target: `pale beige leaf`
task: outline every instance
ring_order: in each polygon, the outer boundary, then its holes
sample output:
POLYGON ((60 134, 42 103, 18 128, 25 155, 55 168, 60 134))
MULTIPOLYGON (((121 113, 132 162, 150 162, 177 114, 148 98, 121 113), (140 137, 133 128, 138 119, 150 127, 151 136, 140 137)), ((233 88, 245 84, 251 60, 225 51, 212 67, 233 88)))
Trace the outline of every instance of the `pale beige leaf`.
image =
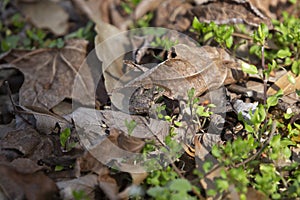
POLYGON ((23 14, 29 19, 30 19, 33 24, 39 28, 46 28, 50 29, 50 31, 57 35, 62 35, 66 33, 68 29, 68 15, 65 10, 56 3, 52 1, 45 0, 41 1, 40 1, 28 3, 20 3, 19 6, 23 14))
POLYGON ((249 0, 252 4, 262 11, 270 18, 276 19, 276 15, 272 12, 276 6, 280 3, 286 3, 289 1, 287 0, 262 0, 264 1, 260 0, 249 0))
POLYGON ((96 25, 95 29, 97 33, 95 40, 95 44, 96 54, 98 58, 102 61, 102 72, 104 76, 105 80, 105 84, 107 92, 110 93, 120 78, 124 75, 123 60, 124 53, 126 52, 125 48, 129 43, 129 39, 124 35, 126 34, 121 34, 121 30, 114 26, 103 21, 101 11, 101 3, 105 2, 107 1, 102 1, 90 0, 86 1, 82 0, 75 0, 75 2, 79 8, 83 10, 96 25))
POLYGON ((96 54, 98 58, 102 61, 102 71, 105 79, 105 83, 106 89, 110 94, 117 83, 118 85, 119 79, 127 72, 123 66, 123 60, 124 52, 126 52, 125 47, 129 45, 129 41, 125 34, 121 34, 119 29, 109 24, 103 22, 96 24, 96 29, 97 35, 95 38, 95 44, 96 54))
POLYGON ((282 89, 284 94, 284 95, 288 95, 294 92, 296 91, 294 90, 300 90, 300 76, 297 76, 297 77, 291 72, 287 72, 286 74, 281 77, 268 89, 267 94, 269 95, 273 95, 280 89, 282 89), (289 76, 292 76, 295 80, 295 84, 292 84, 288 79, 289 76))
POLYGON ((135 10, 134 13, 134 19, 136 20, 140 18, 146 14, 146 13, 154 10, 158 8, 159 6, 163 1, 164 0, 142 0, 138 5, 135 10))

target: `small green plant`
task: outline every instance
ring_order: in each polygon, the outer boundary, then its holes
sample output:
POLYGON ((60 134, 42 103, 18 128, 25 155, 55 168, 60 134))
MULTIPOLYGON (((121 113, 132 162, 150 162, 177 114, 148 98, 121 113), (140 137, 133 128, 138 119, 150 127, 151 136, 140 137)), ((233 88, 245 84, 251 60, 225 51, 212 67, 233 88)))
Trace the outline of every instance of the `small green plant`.
MULTIPOLYGON (((153 19, 154 15, 154 13, 152 12, 150 12, 146 14, 132 24, 130 25, 130 29, 138 28, 149 27, 150 24, 149 24, 152 19, 153 19)), ((134 11, 134 10, 141 1, 142 0, 130 0, 126 1, 122 1, 120 5, 124 12, 128 15, 132 14, 134 11)))
POLYGON ((188 110, 194 124, 198 124, 200 128, 202 128, 204 127, 206 122, 213 113, 209 110, 212 108, 216 106, 212 104, 209 104, 206 106, 199 105, 200 99, 196 97, 195 96, 195 90, 194 88, 190 88, 192 89, 188 90, 188 100, 187 104, 188 110))
POLYGON ((73 191, 72 193, 74 200, 90 200, 90 199, 86 193, 84 192, 86 191, 80 190, 78 191, 73 191))
MULTIPOLYGON (((269 34, 268 28, 262 23, 254 33, 253 39, 259 47, 262 60, 261 65, 262 70, 258 70, 256 66, 247 63, 242 64, 242 70, 246 73, 259 75, 264 82, 264 99, 263 103, 258 105, 255 110, 249 110, 250 119, 245 119, 241 112, 238 116, 244 125, 246 136, 238 138, 232 141, 227 141, 225 145, 217 145, 213 146, 212 151, 213 156, 219 161, 218 167, 222 169, 220 173, 220 177, 216 178, 215 184, 216 188, 208 191, 207 194, 211 196, 228 192, 232 184, 238 192, 241 199, 246 199, 247 187, 252 187, 264 193, 268 197, 274 199, 291 198, 300 193, 294 187, 299 184, 298 175, 291 178, 282 175, 283 171, 288 170, 293 173, 297 174, 299 163, 288 163, 292 154, 290 148, 296 144, 291 138, 296 138, 299 133, 298 129, 300 126, 296 124, 287 126, 288 134, 280 134, 278 127, 284 126, 269 116, 269 110, 278 104, 278 100, 284 95, 281 89, 274 95, 268 97, 266 93, 267 89, 267 82, 271 72, 278 67, 275 60, 265 66, 265 44, 269 34), (284 161, 286 169, 279 171, 278 165, 284 161), (285 193, 280 192, 280 187, 284 187, 285 193), (263 161, 264 157, 267 161, 263 161), (289 193, 288 191, 294 191, 289 193)), ((203 168, 208 172, 212 167, 208 162, 203 168)), ((283 51, 279 53, 282 57, 291 56, 283 51)), ((284 117, 290 118, 293 114, 287 113, 284 117)))
POLYGON ((280 176, 275 167, 273 164, 261 164, 259 168, 260 172, 260 174, 256 174, 255 177, 255 187, 259 190, 266 194, 267 196, 271 196, 274 199, 280 199, 281 197, 282 196, 278 193, 279 181, 281 180, 280 176))
POLYGON ((231 48, 233 44, 233 37, 232 35, 234 31, 234 29, 233 25, 217 25, 213 22, 209 23, 210 24, 200 22, 197 17, 194 17, 194 19, 192 23, 192 27, 193 27, 192 31, 199 33, 201 36, 199 37, 204 39, 201 39, 200 43, 204 43, 210 39, 214 39, 217 43, 223 47, 231 48))
POLYGON ((128 123, 127 119, 125 119, 125 125, 127 128, 128 134, 129 136, 132 135, 133 132, 137 125, 136 121, 132 120, 129 122, 128 123))
POLYGON ((161 48, 168 51, 172 49, 171 48, 177 44, 178 44, 178 43, 177 39, 176 41, 173 41, 167 38, 162 39, 161 37, 155 37, 155 40, 153 42, 152 41, 150 45, 153 47, 157 48, 161 48))
MULTIPOLYGON (((8 18, 7 23, 0 22, 0 53, 8 51, 11 49, 27 49, 31 50, 41 48, 62 48, 66 40, 73 38, 80 38, 88 40, 93 41, 96 32, 92 30, 94 25, 91 21, 84 27, 80 28, 76 31, 67 35, 63 38, 53 38, 48 32, 38 28, 33 27, 30 25, 25 26, 26 24, 25 18, 19 13, 17 13, 8 18)), ((6 1, 2 4, 2 10, 6 9, 6 6, 9 0, 4 0, 6 1)))
POLYGON ((67 128, 61 132, 60 135, 60 141, 61 147, 62 147, 64 151, 69 151, 77 144, 74 142, 70 142, 71 134, 71 129, 69 128, 67 128))
POLYGON ((187 180, 179 177, 178 173, 175 172, 172 167, 168 166, 163 170, 157 170, 150 173, 146 180, 146 184, 151 188, 147 190, 147 194, 151 197, 158 200, 179 199, 177 200, 186 199, 198 199, 190 194, 195 187, 187 180))
POLYGON ((189 193, 192 189, 192 185, 191 184, 188 180, 184 179, 174 179, 167 184, 169 185, 163 186, 157 186, 149 189, 147 192, 148 195, 156 199, 157 200, 170 200, 168 199, 180 200, 184 199, 189 200, 196 200, 197 198, 190 195, 189 193))
POLYGON ((280 49, 277 53, 278 58, 283 59, 285 59, 285 64, 287 65, 291 65, 291 69, 294 74, 299 75, 300 73, 300 32, 299 34, 300 28, 300 19, 293 16, 288 15, 286 12, 283 12, 283 22, 276 21, 274 20, 275 29, 279 32, 276 32, 274 37, 278 44, 281 48, 280 49))
POLYGON ((94 23, 90 21, 89 21, 85 27, 82 27, 75 31, 71 33, 70 33, 64 37, 64 40, 66 40, 74 38, 84 39, 89 41, 93 41, 94 38, 96 34, 94 30, 93 31, 94 26, 94 23))
MULTIPOLYGON (((250 39, 254 43, 250 50, 261 58, 261 64, 257 67, 251 64, 243 63, 241 68, 245 73, 258 75, 264 83, 264 100, 254 109, 249 111, 249 118, 244 116, 240 113, 238 117, 244 126, 244 130, 232 140, 213 146, 211 150, 212 155, 217 159, 218 164, 214 165, 212 161, 206 161, 201 167, 204 173, 195 170, 195 174, 201 179, 216 169, 220 169, 219 177, 214 178, 215 188, 204 192, 208 196, 215 197, 219 194, 220 199, 234 189, 241 199, 246 199, 247 190, 251 188, 262 192, 266 198, 277 199, 289 199, 298 197, 300 193, 300 168, 297 162, 292 163, 290 159, 292 155, 291 147, 300 142, 300 125, 296 123, 285 125, 283 119, 279 120, 270 113, 277 105, 279 100, 283 95, 282 89, 272 96, 267 96, 268 79, 273 71, 283 66, 289 66, 295 75, 299 75, 300 71, 299 50, 299 19, 286 17, 283 22, 274 22, 275 27, 278 32, 270 32, 265 24, 260 24, 250 39), (272 38, 280 48, 275 50, 269 49, 266 42, 272 38)), ((200 105, 199 98, 195 97, 195 89, 188 90, 188 98, 185 102, 187 107, 182 110, 187 116, 189 124, 178 120, 177 116, 167 116, 165 104, 156 108, 158 119, 164 120, 170 123, 170 133, 163 141, 148 141, 143 150, 143 157, 151 158, 151 152, 162 152, 149 161, 149 169, 158 169, 151 171, 145 182, 147 189, 147 195, 154 199, 195 199, 193 181, 188 181, 177 172, 174 163, 170 162, 162 163, 162 160, 178 158, 181 148, 176 139, 176 128, 189 128, 195 135, 200 129, 205 131, 205 124, 212 114, 211 109, 214 105, 200 105)), ((233 34, 235 27, 230 25, 217 25, 213 23, 202 23, 195 17, 193 23, 193 31, 199 34, 199 42, 203 44, 213 41, 224 48, 234 49, 233 34)), ((170 49, 174 44, 169 41, 165 42, 160 38, 156 38, 152 44, 155 48, 159 46, 165 49, 170 49)), ((289 112, 284 115, 286 119, 290 119, 294 114, 289 112)), ((295 83, 295 79, 290 76, 289 81, 295 83)))
POLYGON ((137 5, 142 1, 140 0, 129 0, 125 1, 122 1, 120 5, 121 5, 122 9, 126 12, 124 13, 131 14, 132 14, 137 5))

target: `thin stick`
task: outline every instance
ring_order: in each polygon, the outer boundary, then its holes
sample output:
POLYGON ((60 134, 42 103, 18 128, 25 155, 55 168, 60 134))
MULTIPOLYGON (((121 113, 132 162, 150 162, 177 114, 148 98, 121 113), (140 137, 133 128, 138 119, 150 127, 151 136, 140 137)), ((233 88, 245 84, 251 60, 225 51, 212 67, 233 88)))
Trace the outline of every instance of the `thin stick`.
POLYGON ((17 113, 17 110, 16 105, 12 97, 12 93, 10 88, 9 85, 8 81, 5 81, 4 84, 7 90, 7 92, 13 107, 14 113, 17 113))

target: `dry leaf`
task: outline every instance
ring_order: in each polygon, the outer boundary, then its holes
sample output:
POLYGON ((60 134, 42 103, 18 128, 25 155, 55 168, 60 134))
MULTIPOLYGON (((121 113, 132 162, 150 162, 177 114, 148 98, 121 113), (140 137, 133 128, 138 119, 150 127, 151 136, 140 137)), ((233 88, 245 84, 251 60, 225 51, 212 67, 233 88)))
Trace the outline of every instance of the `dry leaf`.
POLYGON ((98 182, 99 186, 105 194, 110 200, 118 200, 117 193, 118 195, 119 188, 117 184, 116 180, 107 174, 108 175, 99 176, 98 178, 98 182))
POLYGON ((67 32, 68 28, 68 15, 65 10, 56 3, 52 1, 46 0, 42 0, 44 1, 39 1, 27 3, 19 3, 18 5, 20 8, 22 12, 33 24, 39 28, 46 28, 50 29, 51 32, 57 35, 63 35, 67 32))
POLYGON ((37 163, 27 158, 19 158, 14 160, 10 163, 18 172, 26 174, 30 174, 34 173, 43 169, 46 167, 38 165, 37 163))
POLYGON ((60 49, 42 49, 30 51, 20 50, 13 50, 6 56, 1 59, 11 64, 10 66, 6 65, 0 65, 0 69, 2 68, 13 67, 19 69, 24 74, 25 79, 19 93, 20 97, 20 104, 41 107, 48 109, 52 108, 66 98, 73 98, 84 104, 92 104, 90 96, 94 93, 94 88, 95 88, 91 72, 88 65, 82 65, 86 55, 86 51, 87 41, 83 40, 72 40, 67 42, 64 48, 60 49), (76 88, 79 92, 71 94, 74 85, 74 81, 77 83, 76 88))
POLYGON ((175 30, 181 31, 185 31, 190 27, 191 23, 190 10, 192 9, 192 5, 188 2, 183 2, 180 0, 168 0, 162 2, 155 13, 154 24, 157 27, 163 27, 175 30))
POLYGON ((248 121, 251 120, 251 117, 254 113, 257 108, 258 104, 258 102, 250 103, 244 103, 242 100, 238 99, 234 101, 232 106, 236 113, 241 113, 242 117, 246 120, 248 121))
POLYGON ((108 168, 105 166, 94 157, 87 151, 80 157, 79 158, 78 157, 76 161, 80 168, 80 172, 85 172, 83 173, 89 172, 93 172, 99 175, 106 174, 110 173, 109 172, 108 168))
POLYGON ((71 122, 64 118, 49 111, 45 109, 33 106, 17 106, 17 108, 21 108, 23 110, 20 110, 20 114, 25 117, 27 117, 23 115, 33 115, 35 120, 33 123, 36 129, 42 133, 49 134, 54 130, 58 124, 62 131, 63 130, 67 128, 71 128, 73 126, 71 122), (22 113, 24 113, 24 110, 26 114, 21 114, 22 113))
POLYGON ((162 4, 163 0, 142 0, 137 6, 135 10, 134 9, 133 17, 134 15, 134 20, 137 20, 144 16, 146 13, 157 9, 162 4))
MULTIPOLYGON (((202 143, 203 137, 206 137, 206 134, 202 134, 204 135, 197 135, 194 137, 195 153, 196 168, 202 173, 205 173, 202 167, 205 162, 208 161, 212 162, 213 165, 216 166, 218 162, 210 153, 211 149, 211 147, 205 147, 202 143)), ((214 171, 200 180, 200 181, 202 185, 205 190, 214 189, 215 189, 215 185, 214 180, 215 178, 220 176, 220 172, 221 168, 219 168, 214 171)))
POLYGON ((60 191, 60 194, 63 199, 74 199, 73 193, 71 192, 76 191, 84 191, 84 192, 87 196, 90 199, 94 199, 95 195, 95 187, 98 185, 97 178, 98 180, 97 175, 92 174, 88 174, 88 175, 80 177, 76 179, 65 181, 56 182, 57 185, 60 191))
POLYGON ((51 111, 55 114, 61 116, 63 116, 71 113, 72 111, 72 103, 64 101, 61 102, 57 105, 52 108, 51 111))
POLYGON ((130 135, 139 138, 152 138, 153 134, 162 140, 168 134, 169 128, 169 123, 165 121, 152 119, 146 120, 141 116, 135 116, 116 111, 106 110, 101 111, 88 108, 79 108, 70 115, 73 119, 77 128, 81 128, 87 135, 87 137, 91 137, 95 134, 96 138, 99 137, 106 136, 105 130, 109 128, 111 129, 114 128, 123 132, 128 136, 128 130, 125 124, 126 119, 129 123, 132 119, 138 124, 130 135))
POLYGON ((276 14, 272 11, 274 11, 274 7, 278 6, 280 2, 281 3, 285 4, 289 1, 287 0, 262 0, 264 1, 258 0, 249 0, 253 5, 265 13, 269 18, 276 19, 276 14))
POLYGON ((280 89, 282 89, 284 94, 284 95, 288 95, 294 92, 296 91, 294 90, 300 90, 300 76, 298 76, 296 77, 293 73, 289 71, 290 72, 288 72, 277 80, 268 90, 267 93, 269 95, 273 95, 280 89), (290 82, 288 78, 289 76, 293 77, 295 80, 295 84, 293 84, 290 82))
POLYGON ((32 154, 35 150, 38 144, 41 143, 41 140, 38 133, 33 129, 29 129, 25 130, 20 130, 9 132, 0 142, 1 149, 7 149, 16 151, 25 156, 28 156, 32 154))
POLYGON ((126 53, 125 47, 129 45, 129 40, 124 33, 121 34, 119 29, 111 25, 103 23, 97 23, 96 28, 97 35, 95 38, 95 47, 97 56, 102 62, 102 70, 105 82, 106 89, 108 93, 111 93, 113 89, 118 82, 121 77, 125 74, 127 70, 123 66, 123 58, 125 51, 126 53))
POLYGON ((144 140, 140 138, 132 136, 127 135, 123 134, 125 133, 114 128, 113 127, 110 131, 110 135, 108 136, 109 140, 111 136, 116 136, 116 139, 115 144, 122 149, 130 152, 137 153, 141 151, 145 144, 144 140))
POLYGON ((96 28, 97 35, 95 38, 95 44, 96 54, 98 58, 102 61, 102 72, 104 76, 105 80, 105 84, 107 92, 110 93, 119 80, 127 70, 123 68, 123 56, 126 51, 124 47, 129 45, 129 40, 124 33, 122 35, 120 30, 114 26, 103 21, 101 13, 101 1, 90 0, 86 1, 82 0, 75 0, 75 2, 79 8, 83 10, 96 25, 95 30, 96 28))
MULTIPOLYGON (((181 99, 187 99, 187 91, 191 88, 195 88, 195 95, 198 96, 211 89, 216 89, 224 85, 233 83, 244 77, 244 75, 239 68, 240 65, 224 50, 220 48, 216 48, 207 46, 203 47, 190 47, 183 44, 180 44, 173 47, 176 54, 176 58, 170 58, 162 63, 145 72, 125 85, 124 87, 143 86, 151 86, 156 85, 164 88, 166 91, 165 95, 170 98, 181 99)), ((111 102, 115 103, 113 97, 111 102)))
POLYGON ((258 200, 268 200, 269 198, 263 193, 251 187, 249 187, 246 194, 246 199, 252 200, 250 199, 252 199, 255 200, 253 199, 258 200))
POLYGON ((78 8, 79 9, 83 11, 89 18, 90 19, 97 24, 97 22, 101 23, 105 22, 109 22, 108 15, 103 14, 102 12, 106 11, 108 12, 109 5, 111 2, 111 0, 74 0, 75 3, 78 8), (101 18, 104 16, 107 16, 103 19, 101 18))
POLYGON ((42 136, 38 133, 37 133, 35 129, 27 128, 23 130, 22 129, 15 131, 10 132, 3 138, 0 141, 1 150, 5 152, 5 156, 12 160, 16 158, 23 157, 29 158, 34 161, 37 161, 51 155, 56 151, 58 151, 55 146, 54 141, 50 137, 52 136, 42 136))
POLYGON ((244 23, 248 24, 252 26, 259 26, 260 23, 264 23, 270 28, 272 28, 272 24, 270 20, 266 17, 255 7, 248 1, 240 0, 230 0, 222 1, 208 0, 204 2, 199 2, 201 4, 192 9, 192 12, 198 17, 199 21, 209 23, 213 21, 217 24, 240 23, 244 23))
MULTIPOLYGON (((153 119, 146 120, 140 116, 131 116, 125 113, 108 110, 106 111, 102 111, 85 108, 80 108, 73 112, 72 116, 81 142, 96 159, 104 164, 109 164, 111 161, 122 162, 126 161, 133 166, 128 170, 133 170, 133 172, 137 172, 135 167, 140 167, 138 166, 134 166, 131 162, 130 158, 136 158, 141 155, 133 152, 137 152, 140 150, 144 143, 141 139, 146 138, 154 138, 154 135, 162 140, 168 135, 169 129, 169 125, 167 122, 153 119), (125 124, 125 120, 129 121, 134 120, 137 124, 130 137, 128 135, 128 130, 125 124), (120 134, 116 131, 111 131, 111 135, 107 135, 108 130, 120 130, 125 134, 119 138, 120 134), (130 144, 129 147, 125 145, 130 144), (132 140, 131 138, 137 137, 132 140)), ((124 171, 128 169, 120 169, 124 171)))
POLYGON ((31 173, 33 174, 27 174, 21 173, 16 170, 11 166, 3 164, 0 164, 0 175, 1 173, 0 182, 1 188, 5 195, 9 199, 26 199, 45 200, 49 200, 53 199, 58 196, 58 192, 56 184, 52 180, 46 176, 41 172, 31 173))

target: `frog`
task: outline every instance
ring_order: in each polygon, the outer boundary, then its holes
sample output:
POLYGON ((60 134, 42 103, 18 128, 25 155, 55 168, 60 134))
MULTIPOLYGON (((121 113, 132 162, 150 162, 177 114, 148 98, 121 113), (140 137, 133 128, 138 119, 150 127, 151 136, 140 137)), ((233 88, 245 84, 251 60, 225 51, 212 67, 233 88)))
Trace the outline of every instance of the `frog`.
POLYGON ((147 88, 146 88, 142 86, 137 88, 130 98, 129 103, 129 110, 130 114, 141 115, 149 115, 149 112, 152 105, 154 105, 158 98, 162 96, 163 94, 161 91, 157 90, 157 87, 147 88))

